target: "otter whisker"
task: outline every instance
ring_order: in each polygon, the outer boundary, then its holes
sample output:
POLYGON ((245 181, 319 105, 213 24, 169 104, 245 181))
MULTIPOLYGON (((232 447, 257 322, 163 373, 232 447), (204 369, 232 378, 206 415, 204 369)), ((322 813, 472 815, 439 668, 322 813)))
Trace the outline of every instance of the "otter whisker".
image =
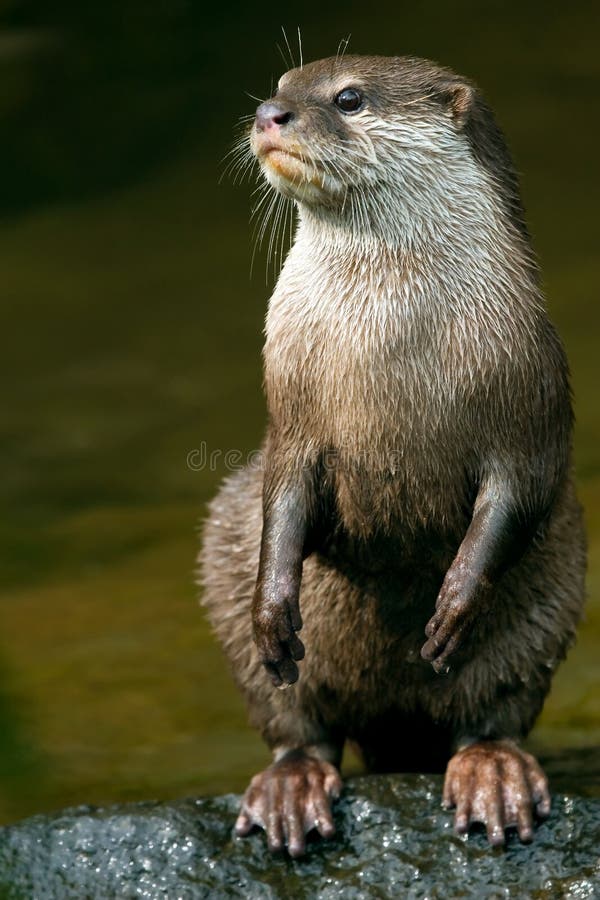
POLYGON ((256 167, 256 160, 250 159, 240 163, 236 172, 232 172, 234 184, 240 183, 245 179, 249 179, 251 176, 253 171, 256 167))
POLYGON ((265 275, 268 281, 269 276, 269 272, 272 262, 275 269, 274 264, 278 254, 278 248, 280 241, 279 236, 283 219, 283 212, 286 206, 289 201, 282 195, 276 194, 272 197, 272 201, 268 207, 262 221, 258 238, 258 248, 262 245, 266 230, 270 226, 270 233, 267 254, 265 275))
MULTIPOLYGON (((284 53, 283 50, 278 42, 276 42, 276 47, 281 57, 286 69, 290 67, 290 62, 284 53)), ((271 96, 273 93, 273 80, 271 77, 271 96)), ((292 66, 293 68, 293 63, 292 66)))
POLYGON ((262 200, 258 205, 256 212, 262 207, 258 216, 254 234, 257 238, 258 246, 261 247, 267 225, 270 218, 277 203, 277 195, 268 190, 265 196, 266 201, 263 206, 262 200))
POLYGON ((311 157, 308 163, 312 176, 318 178, 324 187, 327 178, 339 181, 343 184, 346 180, 341 170, 333 160, 329 160, 325 157, 324 152, 313 147, 311 150, 311 157))
POLYGON ((266 277, 268 282, 269 267, 271 263, 272 257, 273 249, 276 244, 276 238, 281 211, 284 200, 283 195, 278 195, 276 207, 272 223, 267 250, 266 271, 266 277))
MULTIPOLYGON (((361 164, 369 163, 369 159, 356 153, 356 142, 338 138, 338 143, 347 148, 351 152, 346 152, 343 157, 344 161, 344 167, 347 167, 357 174, 362 171, 361 164)), ((336 165, 337 161, 335 156, 336 150, 327 151, 327 159, 332 165, 336 165)), ((338 172, 342 175, 342 169, 338 166, 338 172)))
POLYGON ((291 64, 291 68, 296 68, 296 64, 290 45, 284 26, 282 24, 281 28, 287 48, 289 53, 291 64))
POLYGON ((342 215, 344 214, 346 208, 347 198, 348 200, 349 189, 350 189, 348 184, 346 184, 344 194, 344 196, 341 209, 342 215))
POLYGON ((287 254, 285 245, 286 243, 286 234, 288 226, 290 222, 289 210, 293 206, 293 202, 287 198, 282 210, 281 227, 279 237, 279 260, 278 267, 280 271, 283 266, 284 259, 287 254))
POLYGON ((237 183, 239 178, 241 181, 254 168, 256 161, 250 157, 244 156, 230 160, 223 170, 219 179, 221 184, 225 177, 231 176, 233 183, 237 183))
POLYGON ((320 160, 324 170, 330 177, 334 177, 345 186, 346 194, 348 189, 348 180, 347 176, 349 172, 359 176, 362 168, 353 160, 348 157, 344 158, 345 172, 335 158, 327 157, 320 153, 320 160))
POLYGON ((226 153, 221 161, 223 163, 227 162, 229 163, 240 158, 245 158, 251 156, 251 150, 246 141, 242 141, 234 146, 226 153))
POLYGON ((336 64, 342 60, 347 50, 351 38, 351 34, 350 32, 346 38, 342 38, 339 43, 336 54, 335 61, 336 64))
POLYGON ((271 188, 267 183, 263 182, 258 187, 253 194, 258 191, 262 191, 262 195, 251 210, 251 214, 250 217, 251 221, 257 217, 261 211, 263 211, 268 200, 273 199, 273 194, 271 188))
POLYGON ((410 106, 424 101, 431 98, 433 95, 432 91, 427 93, 422 96, 408 101, 404 101, 402 104, 403 107, 410 106))
POLYGON ((283 239, 282 226, 286 220, 285 211, 289 200, 280 194, 278 206, 276 210, 271 232, 267 256, 266 276, 267 282, 269 277, 269 270, 272 264, 274 275, 278 253, 280 258, 280 265, 281 267, 283 248, 282 243, 283 239))
POLYGON ((269 191, 266 195, 270 201, 261 212, 253 233, 253 248, 250 267, 250 277, 252 277, 255 257, 257 252, 262 246, 263 241, 266 229, 276 207, 278 196, 269 191))
MULTIPOLYGON (((334 156, 326 156, 328 157, 323 157, 325 166, 327 165, 339 176, 340 180, 344 181, 344 171, 334 156)), ((348 167, 352 171, 358 173, 361 169, 349 155, 344 158, 344 165, 348 167)))
POLYGON ((303 58, 302 41, 300 27, 299 25, 297 26, 298 40, 299 51, 300 67, 301 71, 303 68, 303 58))
POLYGON ((252 153, 250 148, 244 142, 244 145, 234 147, 226 156, 221 163, 226 163, 227 156, 231 156, 224 167, 221 175, 219 179, 219 184, 226 176, 231 176, 234 184, 246 177, 257 164, 257 160, 252 153))
POLYGON ((251 158, 240 148, 235 151, 235 154, 231 153, 231 159, 226 157, 220 162, 223 167, 221 176, 219 180, 221 181, 225 175, 226 175, 234 168, 240 164, 244 163, 251 158))
POLYGON ((231 147, 224 156, 223 159, 226 159, 235 152, 241 148, 243 148, 251 152, 251 149, 248 141, 249 129, 245 128, 243 134, 236 138, 231 147))
POLYGON ((263 197, 269 196, 271 189, 269 185, 265 181, 261 179, 256 186, 251 192, 250 196, 251 198, 258 194, 262 193, 263 197))
POLYGON ((230 148, 225 154, 223 158, 223 161, 238 152, 242 150, 246 151, 251 152, 251 149, 249 145, 247 134, 244 134, 236 139, 233 143, 230 148))
POLYGON ((245 160, 231 162, 223 171, 218 182, 220 185, 226 177, 231 177, 232 183, 237 184, 237 178, 241 168, 243 170, 246 164, 245 160))
POLYGON ((325 169, 325 174, 329 174, 323 162, 322 155, 314 147, 311 152, 311 157, 307 162, 302 156, 302 161, 306 164, 309 169, 310 177, 319 177, 320 174, 319 169, 319 164, 324 171, 325 169))
POLYGON ((293 245, 294 237, 294 214, 296 209, 296 205, 294 202, 290 202, 289 207, 289 239, 288 254, 291 249, 293 245))

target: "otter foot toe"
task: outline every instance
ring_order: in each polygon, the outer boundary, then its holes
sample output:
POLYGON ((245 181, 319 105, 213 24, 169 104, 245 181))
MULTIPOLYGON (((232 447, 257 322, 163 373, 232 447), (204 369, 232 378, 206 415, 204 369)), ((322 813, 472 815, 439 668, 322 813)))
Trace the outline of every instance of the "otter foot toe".
POLYGON ((292 857, 298 857, 304 854, 306 847, 306 835, 315 828, 323 838, 331 837, 335 832, 331 807, 332 800, 338 797, 341 790, 341 778, 335 767, 329 763, 310 756, 301 750, 290 752, 263 772, 253 778, 244 797, 241 810, 235 825, 235 831, 240 836, 246 836, 255 826, 265 830, 269 848, 273 853, 286 848, 292 857))
POLYGON ((460 834, 467 833, 472 824, 479 823, 485 825, 489 842, 496 847, 505 844, 505 829, 515 827, 522 842, 530 842, 533 838, 533 812, 540 818, 547 816, 550 810, 550 798, 546 777, 534 757, 519 749, 511 740, 498 741, 484 741, 470 745, 459 751, 449 762, 445 779, 442 804, 447 808, 456 807, 455 820, 455 831, 460 834))

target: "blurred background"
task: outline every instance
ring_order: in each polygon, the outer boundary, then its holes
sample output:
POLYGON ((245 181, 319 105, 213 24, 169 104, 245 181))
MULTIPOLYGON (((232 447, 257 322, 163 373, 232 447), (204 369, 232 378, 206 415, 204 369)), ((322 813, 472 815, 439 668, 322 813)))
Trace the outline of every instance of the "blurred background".
POLYGON ((228 3, 210 12, 197 0, 106 0, 97 3, 0 0, 0 327, 3 338, 0 368, 5 395, 0 422, 2 529, 0 616, 0 822, 84 801, 95 803, 239 790, 268 757, 258 737, 246 724, 245 712, 197 602, 194 575, 198 522, 225 471, 222 456, 213 467, 187 464, 194 450, 252 450, 261 440, 265 416, 261 387, 261 332, 268 294, 264 254, 258 256, 251 279, 250 184, 219 183, 222 159, 233 139, 235 121, 257 105, 246 93, 269 97, 271 84, 286 68, 277 51, 283 23, 293 43, 298 23, 302 29, 305 60, 331 55, 351 32, 351 52, 419 55, 436 59, 475 79, 486 93, 508 138, 521 174, 528 220, 543 269, 549 307, 570 354, 576 403, 576 458, 581 497, 586 507, 590 541, 588 612, 577 645, 560 671, 531 744, 545 752, 574 747, 573 761, 600 742, 600 443, 598 376, 597 132, 600 65, 597 3, 399 2, 303 4, 296 9, 228 3))

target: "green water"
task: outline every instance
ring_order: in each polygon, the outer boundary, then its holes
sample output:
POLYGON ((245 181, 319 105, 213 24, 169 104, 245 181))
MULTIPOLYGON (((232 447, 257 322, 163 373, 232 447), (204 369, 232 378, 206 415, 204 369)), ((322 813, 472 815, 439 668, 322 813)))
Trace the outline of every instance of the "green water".
MULTIPOLYGON (((249 451, 259 443, 264 421, 260 363, 261 329, 268 292, 261 256, 250 281, 250 186, 218 185, 219 168, 237 116, 252 112, 254 104, 243 92, 268 94, 270 78, 284 69, 277 56, 278 24, 261 22, 245 7, 208 21, 199 6, 170 3, 103 5, 93 12, 62 2, 52 20, 41 4, 0 3, 0 118, 3 136, 0 157, 7 187, 0 208, 2 418, 2 586, 0 598, 0 817, 2 821, 70 804, 239 790, 265 758, 198 606, 193 580, 197 521, 223 474, 222 457, 213 469, 193 470, 186 459, 197 448, 249 451)), ((600 70, 590 4, 559 11, 548 5, 433 5, 401 11, 391 4, 376 21, 356 3, 300 13, 307 58, 330 54, 350 30, 355 52, 411 52, 440 59, 475 78, 486 90, 510 139, 523 180, 528 217, 542 263, 551 313, 568 347, 576 399, 576 457, 581 496, 586 508, 590 542, 588 613, 577 645, 561 669, 532 741, 541 748, 600 744, 600 458, 596 384, 599 263, 596 248, 596 143, 588 126, 590 105, 600 90, 600 70)))

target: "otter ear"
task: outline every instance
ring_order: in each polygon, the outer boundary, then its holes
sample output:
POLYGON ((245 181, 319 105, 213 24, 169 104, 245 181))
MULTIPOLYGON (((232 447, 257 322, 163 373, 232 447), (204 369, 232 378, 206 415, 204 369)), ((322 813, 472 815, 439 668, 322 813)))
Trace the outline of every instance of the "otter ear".
POLYGON ((468 83, 462 82, 451 82, 443 86, 440 93, 443 101, 446 105, 458 127, 463 127, 469 117, 474 105, 474 90, 468 83))

